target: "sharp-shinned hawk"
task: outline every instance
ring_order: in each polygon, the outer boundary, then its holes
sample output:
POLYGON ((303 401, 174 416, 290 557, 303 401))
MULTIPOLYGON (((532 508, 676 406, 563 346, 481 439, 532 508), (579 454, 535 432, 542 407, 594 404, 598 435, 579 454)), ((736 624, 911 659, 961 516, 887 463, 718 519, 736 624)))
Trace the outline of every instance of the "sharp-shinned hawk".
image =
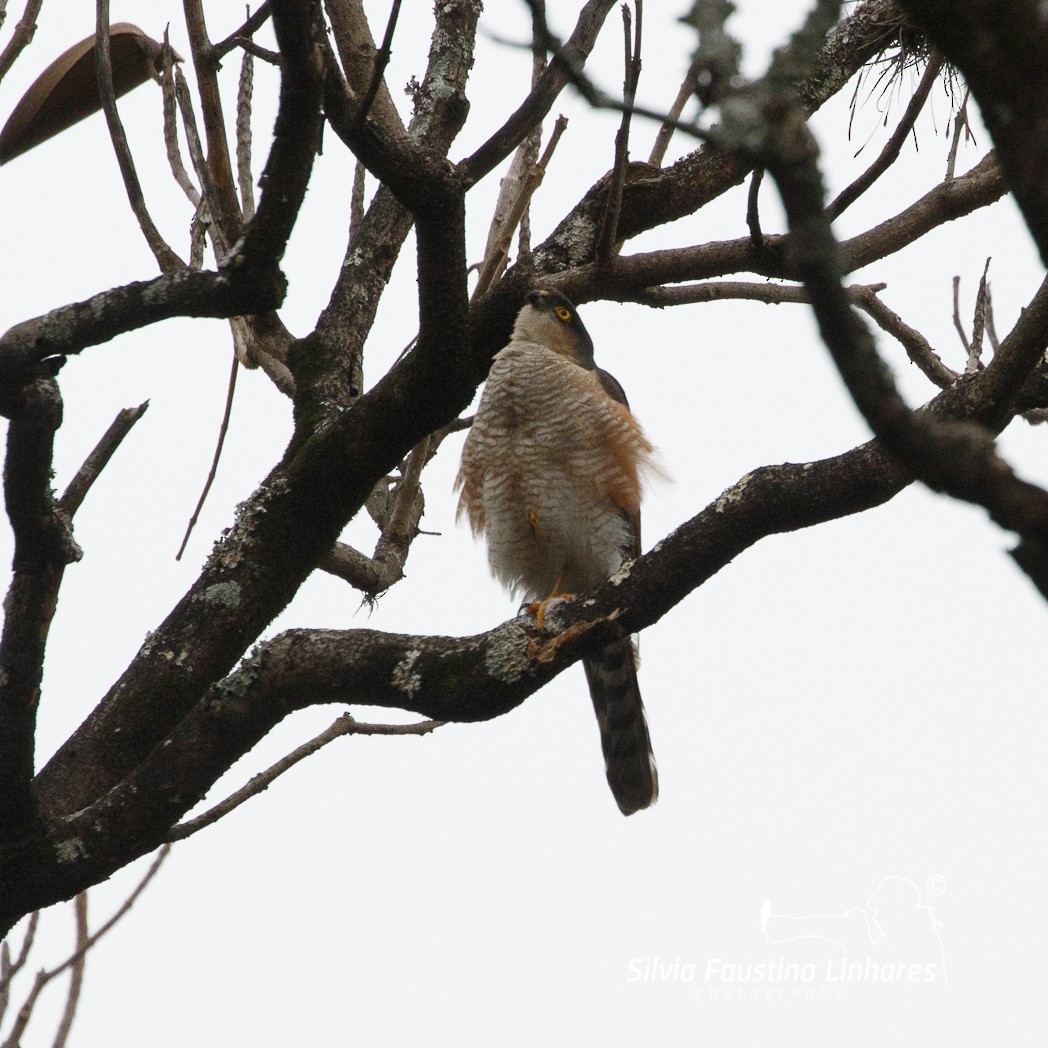
MULTIPOLYGON (((557 595, 589 592, 609 578, 625 561, 640 554, 640 481, 645 472, 657 472, 651 446, 629 409, 620 384, 594 363, 593 344, 572 303, 559 293, 533 290, 518 315, 510 342, 495 357, 471 430, 464 446, 458 480, 461 491, 459 511, 467 514, 474 533, 485 533, 492 572, 510 591, 542 603, 557 595)), ((622 638, 583 662, 599 726, 609 785, 622 812, 627 815, 651 805, 658 795, 657 775, 636 675, 636 656, 630 638, 622 638)))

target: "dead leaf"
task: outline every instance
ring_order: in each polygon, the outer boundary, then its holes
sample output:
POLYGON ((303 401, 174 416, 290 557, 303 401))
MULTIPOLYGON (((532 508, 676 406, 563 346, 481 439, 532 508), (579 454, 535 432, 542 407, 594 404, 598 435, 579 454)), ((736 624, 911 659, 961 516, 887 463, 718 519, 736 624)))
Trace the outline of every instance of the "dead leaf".
MULTIPOLYGON (((67 50, 41 74, 18 103, 0 134, 0 164, 5 163, 101 109, 95 69, 95 35, 93 34, 67 50)), ((133 24, 117 23, 110 28, 110 51, 115 95, 119 97, 148 80, 158 71, 162 46, 133 24)))

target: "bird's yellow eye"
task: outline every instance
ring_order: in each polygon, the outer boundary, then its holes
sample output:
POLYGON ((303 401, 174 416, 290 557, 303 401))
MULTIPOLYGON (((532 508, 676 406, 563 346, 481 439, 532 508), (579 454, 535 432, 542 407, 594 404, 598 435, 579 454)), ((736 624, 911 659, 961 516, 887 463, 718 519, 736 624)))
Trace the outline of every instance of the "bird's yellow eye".
POLYGON ((572 315, 570 310, 566 307, 561 305, 556 307, 555 311, 558 318, 563 321, 566 322, 570 320, 572 315))

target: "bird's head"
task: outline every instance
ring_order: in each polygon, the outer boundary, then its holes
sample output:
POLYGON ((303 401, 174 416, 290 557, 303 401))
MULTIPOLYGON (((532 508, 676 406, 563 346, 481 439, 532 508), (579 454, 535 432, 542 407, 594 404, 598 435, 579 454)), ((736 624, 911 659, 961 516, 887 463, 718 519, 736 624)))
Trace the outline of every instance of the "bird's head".
POLYGON ((525 304, 518 315, 514 328, 513 337, 538 343, 570 359, 583 368, 594 369, 594 349, 592 340, 581 320, 575 307, 566 297, 558 292, 547 290, 534 290, 529 293, 525 304))

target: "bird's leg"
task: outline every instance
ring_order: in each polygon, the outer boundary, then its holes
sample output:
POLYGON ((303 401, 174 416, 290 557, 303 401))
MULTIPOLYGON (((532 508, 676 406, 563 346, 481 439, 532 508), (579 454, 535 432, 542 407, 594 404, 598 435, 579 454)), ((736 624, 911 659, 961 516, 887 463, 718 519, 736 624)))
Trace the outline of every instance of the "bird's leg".
POLYGON ((564 593, 562 590, 564 575, 562 571, 549 595, 542 600, 529 605, 528 611, 536 616, 536 622, 539 629, 543 629, 545 613, 548 605, 556 599, 573 600, 573 594, 564 593))

